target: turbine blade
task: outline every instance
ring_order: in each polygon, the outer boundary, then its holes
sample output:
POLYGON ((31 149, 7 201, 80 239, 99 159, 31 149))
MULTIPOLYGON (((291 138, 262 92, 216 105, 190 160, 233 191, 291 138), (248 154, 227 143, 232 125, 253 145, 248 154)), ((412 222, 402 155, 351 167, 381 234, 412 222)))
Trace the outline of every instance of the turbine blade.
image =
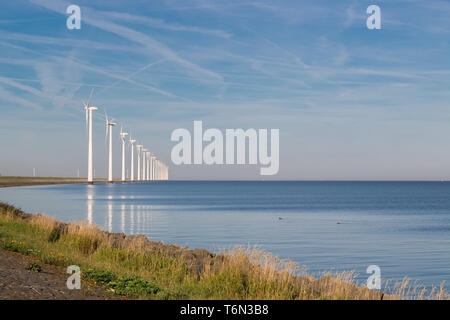
POLYGON ((105 146, 107 142, 107 138, 109 129, 108 121, 106 124, 105 139, 105 146))
POLYGON ((92 98, 93 93, 94 89, 95 88, 92 88, 90 94, 87 105, 89 108, 91 98, 92 98))
POLYGON ((89 112, 87 108, 85 108, 85 120, 86 134, 88 130, 88 119, 89 115, 88 112, 89 112))

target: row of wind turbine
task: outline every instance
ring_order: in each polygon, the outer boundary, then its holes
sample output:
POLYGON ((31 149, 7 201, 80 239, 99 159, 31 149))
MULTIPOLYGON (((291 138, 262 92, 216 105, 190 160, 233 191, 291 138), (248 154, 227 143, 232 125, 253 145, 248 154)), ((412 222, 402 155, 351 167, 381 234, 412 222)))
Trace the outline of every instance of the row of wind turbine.
MULTIPOLYGON (((126 144, 128 142, 131 148, 130 181, 141 181, 164 180, 168 180, 168 167, 153 154, 141 144, 134 145, 138 141, 132 138, 127 132, 124 132, 121 125, 120 135, 119 136, 122 143, 122 158, 121 179, 122 183, 126 181, 126 144), (135 180, 134 155, 134 150, 135 146, 137 151, 137 180, 135 180), (127 135, 130 138, 126 140, 127 135)), ((83 102, 86 115, 86 126, 88 130, 88 183, 93 185, 93 112, 99 108, 90 105, 93 93, 92 89, 87 103, 83 102)), ((118 124, 114 119, 108 117, 106 110, 104 109, 106 130, 105 135, 105 141, 109 137, 108 172, 108 182, 113 183, 113 154, 112 150, 113 142, 113 137, 112 128, 118 124)))

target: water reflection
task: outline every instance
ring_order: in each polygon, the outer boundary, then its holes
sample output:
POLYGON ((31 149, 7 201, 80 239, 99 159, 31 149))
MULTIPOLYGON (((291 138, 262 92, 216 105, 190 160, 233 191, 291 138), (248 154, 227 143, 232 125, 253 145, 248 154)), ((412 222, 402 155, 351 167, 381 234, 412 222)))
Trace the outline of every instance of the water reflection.
POLYGON ((124 233, 125 233, 125 206, 126 208, 125 204, 121 204, 121 232, 124 233))
POLYGON ((136 184, 113 184, 41 186, 0 189, 0 200, 12 204, 32 213, 44 212, 48 215, 65 222, 82 221, 100 226, 106 231, 121 232, 130 235, 142 234, 153 240, 215 250, 235 245, 257 244, 273 253, 309 266, 313 272, 333 269, 354 270, 365 277, 367 265, 376 264, 382 267, 386 278, 401 279, 405 276, 419 278, 427 284, 436 283, 446 280, 446 289, 450 282, 448 249, 450 245, 448 222, 450 215, 450 183, 318 182, 161 182, 136 184))
POLYGON ((113 228, 113 204, 112 199, 113 201, 113 197, 111 194, 107 196, 108 200, 107 206, 108 208, 108 232, 112 232, 113 228))
POLYGON ((130 226, 129 233, 133 235, 135 234, 134 230, 135 226, 134 221, 134 213, 135 205, 130 205, 130 226))
POLYGON ((137 210, 137 214, 136 212, 137 218, 137 224, 136 228, 135 233, 139 233, 140 232, 141 222, 141 206, 139 205, 136 206, 137 210))
POLYGON ((94 193, 95 187, 92 185, 87 185, 87 202, 86 200, 87 208, 87 221, 89 225, 93 224, 93 214, 94 196, 95 194, 94 193))

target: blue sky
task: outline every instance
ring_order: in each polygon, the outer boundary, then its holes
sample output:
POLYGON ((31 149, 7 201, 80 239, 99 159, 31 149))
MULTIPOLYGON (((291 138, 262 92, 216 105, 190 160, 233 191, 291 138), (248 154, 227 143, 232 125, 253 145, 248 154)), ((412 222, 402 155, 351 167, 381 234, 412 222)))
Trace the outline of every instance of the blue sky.
MULTIPOLYGON (((30 175, 34 166, 41 175, 75 175, 78 169, 86 176, 87 148, 82 100, 87 98, 91 88, 95 88, 93 104, 104 108, 140 141, 170 166, 171 179, 261 179, 258 166, 175 166, 170 163, 171 133, 175 128, 192 128, 194 120, 202 120, 204 128, 280 128, 280 170, 275 179, 450 179, 450 108, 449 101, 450 58, 450 2, 429 0, 363 1, 358 0, 238 1, 101 1, 18 0, 2 1, 0 13, 0 130, 2 154, 0 161, 0 174, 30 175), (70 3, 81 6, 82 30, 67 30, 65 10, 70 3), (380 5, 382 15, 382 30, 366 29, 366 8, 372 4, 380 5)), ((106 175, 106 150, 103 114, 100 110, 95 117, 95 166, 97 177, 106 175)), ((115 137, 115 177, 120 175, 120 144, 115 137)))

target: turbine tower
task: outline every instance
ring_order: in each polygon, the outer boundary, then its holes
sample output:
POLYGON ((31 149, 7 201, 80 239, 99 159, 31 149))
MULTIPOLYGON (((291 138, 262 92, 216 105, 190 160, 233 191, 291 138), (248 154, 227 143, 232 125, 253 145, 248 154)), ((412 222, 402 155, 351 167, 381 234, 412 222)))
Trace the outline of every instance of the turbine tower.
POLYGON ((149 180, 152 181, 153 179, 152 171, 153 169, 153 155, 150 151, 149 153, 149 180))
POLYGON ((129 142, 131 146, 131 166, 130 181, 134 181, 134 144, 136 141, 136 140, 130 138, 129 142))
POLYGON ((165 165, 165 178, 164 176, 165 180, 169 180, 168 167, 169 166, 165 165))
POLYGON ((107 136, 109 131, 109 165, 108 178, 108 182, 111 183, 113 182, 112 171, 112 127, 116 125, 116 123, 112 120, 113 119, 109 120, 107 114, 105 109, 105 116, 106 126, 105 139, 107 136))
POLYGON ((125 138, 128 134, 128 133, 122 131, 122 126, 121 128, 120 136, 122 143, 122 182, 125 182, 126 180, 125 163, 125 147, 126 143, 125 138))
POLYGON ((83 103, 85 111, 86 119, 86 126, 88 126, 88 184, 93 184, 93 143, 92 139, 93 139, 92 127, 93 123, 92 118, 92 111, 98 110, 98 108, 94 106, 90 106, 90 101, 92 97, 93 91, 93 89, 92 89, 87 103, 83 103))
POLYGON ((147 156, 147 163, 146 180, 149 181, 150 179, 150 159, 151 155, 150 151, 148 151, 146 152, 147 156))
POLYGON ((143 145, 136 145, 137 153, 137 159, 138 157, 137 166, 137 180, 140 181, 141 179, 141 156, 143 145))
POLYGON ((157 160, 156 163, 156 173, 155 175, 157 180, 161 180, 160 177, 160 160, 157 160))
POLYGON ((146 181, 147 180, 146 173, 146 161, 147 149, 143 148, 142 151, 142 180, 146 181))
POLYGON ((153 154, 151 157, 151 165, 150 178, 152 181, 155 180, 155 172, 156 158, 153 154))

